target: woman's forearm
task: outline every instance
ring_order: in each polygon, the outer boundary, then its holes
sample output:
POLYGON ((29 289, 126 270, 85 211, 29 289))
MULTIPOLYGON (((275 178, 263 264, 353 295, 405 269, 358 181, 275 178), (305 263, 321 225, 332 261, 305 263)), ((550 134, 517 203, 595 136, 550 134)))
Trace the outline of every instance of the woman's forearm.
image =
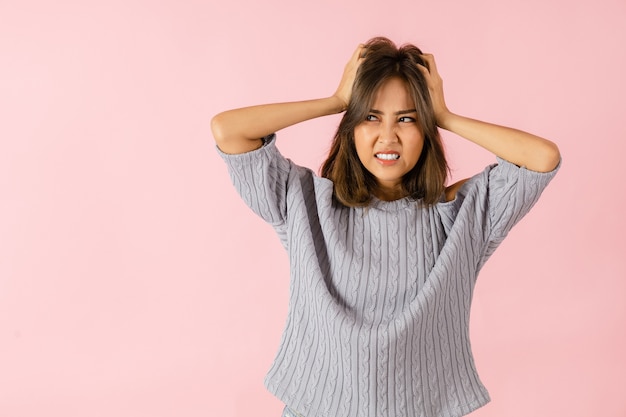
POLYGON ((216 115, 211 122, 211 128, 218 147, 225 153, 235 154, 247 152, 258 148, 262 145, 261 139, 270 134, 287 127, 304 121, 323 116, 339 113, 345 110, 350 100, 352 87, 357 70, 363 58, 364 45, 360 44, 355 50, 345 67, 339 86, 333 95, 327 98, 296 102, 268 104, 231 110, 216 115))
POLYGON ((427 80, 434 111, 438 126, 454 133, 473 142, 500 157, 519 166, 524 166, 530 170, 541 172, 548 172, 553 170, 558 164, 560 160, 560 154, 558 148, 553 142, 519 130, 492 124, 461 116, 449 111, 445 103, 443 88, 443 81, 438 71, 434 58, 431 54, 425 54, 421 56, 428 65, 424 66, 418 64, 418 68, 427 80))
POLYGON ((449 112, 445 117, 441 118, 440 125, 443 129, 450 131, 482 147, 504 159, 519 166, 524 166, 530 170, 541 172, 548 172, 554 169, 560 161, 560 154, 557 146, 550 141, 523 131, 480 121, 457 115, 449 112))
POLYGON ((259 148, 261 144, 261 138, 289 126, 311 119, 327 115, 339 113, 345 109, 345 105, 342 100, 335 96, 326 98, 296 102, 269 104, 254 106, 226 111, 215 116, 211 122, 211 128, 218 147, 225 153, 233 154, 244 153, 259 148))

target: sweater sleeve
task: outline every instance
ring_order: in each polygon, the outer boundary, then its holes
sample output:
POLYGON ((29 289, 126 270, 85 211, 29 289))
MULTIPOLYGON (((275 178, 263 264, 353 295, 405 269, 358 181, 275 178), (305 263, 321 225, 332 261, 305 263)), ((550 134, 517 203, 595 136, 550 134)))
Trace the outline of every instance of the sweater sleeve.
POLYGON ((457 192, 454 200, 437 204, 437 206, 446 235, 455 245, 470 248, 470 257, 476 261, 478 271, 502 242, 510 230, 529 212, 560 167, 561 163, 552 171, 544 173, 529 170, 497 157, 497 164, 490 165, 467 181, 457 192))
POLYGON ((276 229, 280 229, 286 224, 286 204, 287 184, 292 167, 292 163, 281 155, 275 144, 276 135, 272 134, 263 139, 264 144, 261 148, 242 154, 227 154, 217 148, 218 153, 226 162, 231 179, 237 191, 248 206, 258 215, 276 229))
POLYGON ((544 173, 529 170, 524 167, 519 167, 503 159, 498 158, 498 164, 492 166, 488 173, 487 179, 489 235, 491 241, 501 241, 518 221, 529 212, 560 167, 560 163, 554 170, 544 173))

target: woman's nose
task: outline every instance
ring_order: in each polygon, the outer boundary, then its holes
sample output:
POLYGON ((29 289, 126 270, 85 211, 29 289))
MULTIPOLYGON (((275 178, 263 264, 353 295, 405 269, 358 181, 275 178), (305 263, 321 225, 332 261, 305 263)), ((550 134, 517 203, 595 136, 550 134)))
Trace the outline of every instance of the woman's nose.
POLYGON ((398 138, 396 133, 395 128, 392 124, 382 123, 380 128, 378 143, 392 143, 397 142, 398 138))

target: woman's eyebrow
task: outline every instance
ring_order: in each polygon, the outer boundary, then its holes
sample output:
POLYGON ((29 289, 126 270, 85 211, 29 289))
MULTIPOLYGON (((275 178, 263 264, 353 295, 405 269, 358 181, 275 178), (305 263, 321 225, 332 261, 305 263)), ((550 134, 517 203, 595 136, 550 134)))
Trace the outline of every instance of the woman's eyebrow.
MULTIPOLYGON (((394 113, 394 115, 399 115, 412 113, 416 113, 416 109, 409 109, 405 110, 401 110, 394 113)), ((369 113, 378 114, 384 115, 385 114, 381 111, 376 109, 371 109, 369 113)))

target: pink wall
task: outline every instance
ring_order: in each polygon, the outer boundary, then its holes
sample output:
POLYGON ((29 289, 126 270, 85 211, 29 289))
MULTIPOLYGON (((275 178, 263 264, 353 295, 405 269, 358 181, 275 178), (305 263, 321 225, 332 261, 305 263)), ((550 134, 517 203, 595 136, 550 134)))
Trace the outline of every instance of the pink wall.
MULTIPOLYGON (((492 395, 492 403, 474 414, 478 417, 587 416, 626 417, 625 384, 626 319, 625 204, 623 185, 626 130, 624 126, 626 7, 624 0, 578 1, 335 1, 301 2, 285 0, 225 2, 116 0, 105 2, 27 0, 0 4, 0 417, 53 417, 280 416, 281 404, 262 387, 262 379, 274 356, 286 311, 287 258, 272 230, 258 219, 238 200, 214 147, 208 124, 212 115, 226 108, 264 102, 316 98, 333 92, 345 62, 357 43, 381 33, 399 42, 411 41, 434 53, 445 82, 449 108, 466 115, 525 129, 555 140, 562 150, 564 166, 537 206, 495 254, 479 278, 472 319, 473 346, 479 371, 492 395)), ((300 164, 318 168, 339 118, 332 117, 285 130, 279 138, 281 150, 300 164)), ((456 179, 472 175, 494 158, 454 136, 445 135, 456 179)))

